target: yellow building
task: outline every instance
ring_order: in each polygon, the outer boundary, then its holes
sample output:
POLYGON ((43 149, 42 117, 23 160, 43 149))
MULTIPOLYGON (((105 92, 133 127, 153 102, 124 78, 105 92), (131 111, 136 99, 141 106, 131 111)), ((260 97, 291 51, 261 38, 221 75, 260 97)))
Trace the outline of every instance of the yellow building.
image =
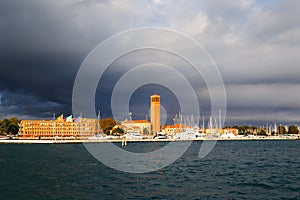
POLYGON ((79 138, 83 139, 95 135, 96 129, 97 119, 80 118, 74 119, 70 118, 64 119, 60 116, 55 120, 21 120, 21 127, 19 133, 20 136, 26 138, 43 138, 47 139, 62 138, 79 138))
POLYGON ((225 128, 223 130, 225 135, 226 134, 230 134, 231 133, 235 135, 238 135, 238 129, 234 128, 225 128))
POLYGON ((152 127, 151 131, 152 133, 153 134, 157 134, 155 133, 160 132, 160 96, 156 94, 150 96, 150 120, 152 127))
POLYGON ((223 134, 223 129, 215 128, 209 128, 205 129, 206 136, 207 135, 212 135, 223 134))
POLYGON ((162 127, 162 131, 167 134, 170 135, 174 135, 178 133, 179 132, 183 131, 187 128, 189 127, 184 124, 175 124, 173 125, 165 125, 162 127))
POLYGON ((141 133, 141 134, 148 135, 150 132, 150 123, 146 120, 127 120, 127 119, 123 121, 122 120, 121 124, 125 130, 123 131, 127 132, 132 131, 137 131, 141 133))

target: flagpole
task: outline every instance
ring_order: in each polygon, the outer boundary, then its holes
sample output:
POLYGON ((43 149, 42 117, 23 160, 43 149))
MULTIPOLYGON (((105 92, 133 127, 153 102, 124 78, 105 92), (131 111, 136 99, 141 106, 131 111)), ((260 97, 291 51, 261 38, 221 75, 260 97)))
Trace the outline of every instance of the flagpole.
POLYGON ((52 139, 54 139, 55 135, 54 137, 55 133, 55 113, 53 113, 53 128, 52 135, 52 139))
POLYGON ((80 113, 79 120, 79 131, 80 139, 82 139, 82 134, 81 127, 81 123, 82 113, 80 113))

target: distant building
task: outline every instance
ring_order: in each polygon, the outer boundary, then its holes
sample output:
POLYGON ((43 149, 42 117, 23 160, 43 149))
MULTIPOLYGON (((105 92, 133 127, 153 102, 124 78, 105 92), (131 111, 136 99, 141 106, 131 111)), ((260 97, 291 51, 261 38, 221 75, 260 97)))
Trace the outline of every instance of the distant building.
POLYGON ((205 129, 205 134, 208 135, 212 135, 221 134, 219 135, 223 134, 223 129, 217 128, 209 128, 205 129))
POLYGON ((96 130, 97 119, 92 119, 79 117, 79 118, 74 119, 70 116, 64 120, 61 114, 56 120, 21 120, 21 127, 19 131, 19 136, 26 138, 46 138, 48 139, 55 138, 84 138, 96 135, 95 134, 96 130))
POLYGON ((151 129, 152 134, 157 134, 155 133, 160 132, 160 96, 156 94, 155 94, 151 96, 150 97, 150 120, 152 128, 151 129))
POLYGON ((127 120, 127 119, 123 121, 122 120, 121 125, 122 127, 125 132, 125 133, 129 131, 137 131, 141 133, 142 134, 146 135, 150 134, 151 123, 146 120, 127 120))
POLYGON ((163 132, 169 135, 174 135, 178 133, 179 132, 183 131, 188 127, 184 124, 176 124, 172 125, 164 125, 162 128, 162 132, 163 132))
POLYGON ((224 128, 223 130, 224 134, 228 134, 231 133, 235 135, 235 136, 238 135, 238 129, 234 128, 224 128))

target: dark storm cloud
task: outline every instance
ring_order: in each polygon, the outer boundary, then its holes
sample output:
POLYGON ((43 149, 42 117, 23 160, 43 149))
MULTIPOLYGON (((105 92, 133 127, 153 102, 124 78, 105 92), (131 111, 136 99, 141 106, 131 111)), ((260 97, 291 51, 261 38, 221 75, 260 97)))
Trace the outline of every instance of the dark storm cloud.
POLYGON ((22 91, 8 92, 10 91, 2 91, 0 94, 1 98, 0 103, 0 113, 2 113, 3 117, 11 117, 16 116, 26 118, 44 118, 48 119, 52 117, 54 113, 61 114, 59 113, 63 112, 67 113, 69 108, 65 105, 50 101, 47 99, 43 99, 37 96, 32 96, 32 94, 22 91))
MULTIPOLYGON (((300 40, 299 1, 289 1, 271 0, 267 1, 227 0, 223 3, 216 1, 161 1, 157 0, 144 2, 140 1, 115 0, 109 1, 56 0, 50 1, 26 0, 22 1, 8 0, 2 0, 0 4, 0 75, 1 115, 13 115, 27 117, 41 117, 48 116, 57 111, 68 115, 71 111, 71 98, 73 83, 78 69, 82 61, 93 48, 102 41, 114 34, 130 28, 148 26, 161 26, 175 29, 191 36, 198 42, 203 45, 218 66, 223 77, 227 93, 228 107, 228 121, 232 123, 244 121, 273 121, 277 120, 288 121, 300 121, 300 96, 296 91, 300 91, 300 61, 299 52, 300 40)), ((202 108, 208 116, 210 107, 208 102, 210 97, 201 80, 198 88, 193 88, 201 98, 202 108)), ((109 84, 114 83, 116 77, 120 77, 120 72, 112 72, 103 79, 107 84, 101 92, 105 97, 111 93, 109 84)), ((135 63, 142 63, 147 56, 141 54, 135 58, 121 59, 117 65, 121 67, 128 66, 135 63)), ((187 71, 183 73, 191 80, 195 82, 192 71, 187 71)), ((160 61, 161 57, 157 55, 152 55, 154 60, 160 61)), ((110 102, 106 101, 103 105, 105 110, 110 102)), ((183 43, 177 48, 186 48, 183 43)), ((159 36, 152 36, 163 40, 159 36)), ((174 65, 179 63, 174 60, 174 65)), ((102 98, 98 95, 96 99, 102 98)))
MULTIPOLYGON (((0 86, 0 92, 7 94, 12 94, 7 96, 7 99, 12 101, 17 98, 19 93, 19 99, 33 97, 32 105, 38 105, 35 109, 23 110, 14 110, 16 115, 21 115, 22 111, 27 115, 42 116, 55 108, 55 104, 67 107, 60 112, 70 112, 71 96, 74 79, 81 62, 92 47, 80 33, 80 29, 74 21, 72 14, 64 4, 57 1, 34 1, 29 0, 21 2, 15 1, 2 1, 0 8, 0 22, 1 26, 0 33, 0 67, 1 71, 0 86), (21 91, 24 91, 25 95, 21 91)), ((20 100, 18 104, 30 107, 28 102, 20 100)))
MULTIPOLYGON (((53 105, 49 105, 48 102, 53 102, 68 108, 68 112, 71 112, 71 97, 73 85, 78 68, 85 57, 97 44, 111 35, 123 29, 122 22, 139 11, 132 11, 128 16, 128 9, 133 9, 125 3, 116 3, 112 1, 47 1, 27 0, 21 1, 5 0, 0 2, 0 77, 0 93, 5 91, 15 95, 23 91, 29 96, 33 96, 36 100, 52 109, 53 105)), ((45 110, 34 109, 31 114, 35 116, 42 116, 45 110)), ((16 115, 22 115, 21 112, 16 111, 16 115)), ((128 22, 124 26, 128 28, 128 22)), ((25 97, 21 93, 20 98, 25 97)), ((22 100, 18 103, 22 104, 22 100)))
POLYGON ((78 37, 76 29, 77 28, 72 26, 73 24, 67 11, 58 6, 57 3, 48 1, 40 1, 26 0, 21 2, 17 1, 1 1, 1 27, 2 25, 1 34, 1 53, 7 53, 10 55, 18 53, 24 54, 37 53, 60 53, 65 50, 73 50, 70 47, 76 47, 73 51, 81 47, 75 44, 76 41, 74 37, 78 37))
POLYGON ((4 90, 5 89, 15 90, 21 87, 24 90, 29 91, 35 94, 35 95, 39 94, 46 98, 50 98, 51 100, 66 101, 66 99, 64 100, 62 95, 67 92, 69 96, 69 90, 72 89, 72 82, 74 79, 78 66, 77 66, 80 60, 74 56, 74 57, 59 55, 40 55, 42 54, 35 55, 31 54, 26 56, 20 55, 16 58, 15 56, 9 57, 8 56, 0 61, 1 68, 2 68, 1 72, 0 89, 4 90))

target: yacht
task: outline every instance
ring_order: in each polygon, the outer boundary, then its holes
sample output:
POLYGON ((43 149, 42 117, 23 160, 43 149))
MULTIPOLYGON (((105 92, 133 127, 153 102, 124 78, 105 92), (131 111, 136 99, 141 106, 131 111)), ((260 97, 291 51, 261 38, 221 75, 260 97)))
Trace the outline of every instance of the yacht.
POLYGON ((0 140, 6 140, 10 139, 10 137, 2 135, 0 135, 0 140))
POLYGON ((105 136, 102 134, 96 134, 96 135, 89 137, 88 138, 88 139, 93 140, 106 140, 107 139, 106 136, 105 136))
POLYGON ((221 138, 224 139, 234 139, 237 137, 232 133, 225 133, 221 135, 221 138))
POLYGON ((198 134, 198 129, 192 128, 186 128, 185 131, 177 133, 174 137, 174 139, 185 140, 193 140, 195 139, 197 134, 198 134))
POLYGON ((143 139, 143 137, 140 133, 139 131, 132 131, 128 132, 124 135, 126 139, 143 139))
POLYGON ((158 132, 157 139, 168 139, 168 136, 164 133, 160 132, 159 134, 158 132))

